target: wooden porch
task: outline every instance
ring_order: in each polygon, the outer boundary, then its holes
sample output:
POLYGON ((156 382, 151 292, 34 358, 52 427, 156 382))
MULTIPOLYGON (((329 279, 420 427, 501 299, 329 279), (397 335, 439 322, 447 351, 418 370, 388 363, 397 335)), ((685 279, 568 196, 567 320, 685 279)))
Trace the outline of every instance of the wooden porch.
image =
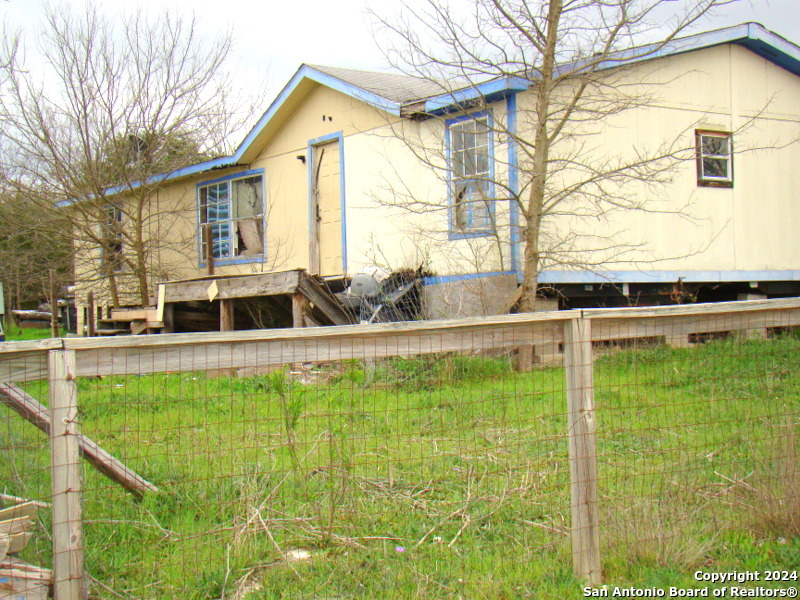
MULTIPOLYGON (((226 331, 252 329, 341 325, 357 323, 355 315, 340 303, 334 294, 344 288, 345 281, 327 282, 300 269, 280 272, 227 276, 214 275, 184 280, 162 282, 157 285, 157 305, 147 308, 115 309, 104 323, 113 331, 128 330, 133 334, 203 331, 226 331)), ((94 330, 96 334, 102 334, 103 328, 94 330)))

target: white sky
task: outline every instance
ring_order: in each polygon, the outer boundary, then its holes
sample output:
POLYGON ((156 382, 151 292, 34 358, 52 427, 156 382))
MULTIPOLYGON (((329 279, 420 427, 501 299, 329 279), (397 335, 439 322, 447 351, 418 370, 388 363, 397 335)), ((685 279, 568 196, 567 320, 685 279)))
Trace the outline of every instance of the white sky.
MULTIPOLYGON (((269 84, 268 98, 264 99, 264 108, 302 63, 381 70, 387 68, 378 44, 373 36, 372 18, 367 14, 368 6, 383 14, 400 5, 392 0, 141 0, 97 0, 97 4, 109 13, 140 5, 157 12, 165 8, 196 15, 202 29, 211 31, 232 29, 235 39, 233 67, 240 73, 249 73, 251 78, 263 82, 266 76, 269 84)), ((756 21, 790 40, 800 44, 800 0, 742 0, 722 13, 695 27, 695 31, 708 30, 749 21, 756 21)), ((39 26, 45 0, 0 0, 0 16, 8 25, 21 30, 31 39, 39 26)), ((79 8, 84 6, 84 0, 58 0, 58 4, 69 4, 79 8)), ((675 0, 676 6, 691 0, 675 0)))

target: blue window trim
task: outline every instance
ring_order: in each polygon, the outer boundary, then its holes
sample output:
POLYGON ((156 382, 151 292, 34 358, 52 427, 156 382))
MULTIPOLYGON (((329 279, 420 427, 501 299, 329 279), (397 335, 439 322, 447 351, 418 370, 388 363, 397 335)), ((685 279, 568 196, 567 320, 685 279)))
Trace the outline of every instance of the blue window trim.
MULTIPOLYGON (((264 248, 266 252, 267 233, 266 214, 266 183, 265 170, 262 168, 238 172, 208 181, 198 182, 195 187, 196 213, 196 248, 198 259, 198 268, 207 268, 207 263, 202 251, 202 235, 201 228, 202 220, 199 191, 201 187, 257 175, 262 175, 262 187, 264 202, 264 214, 262 218, 264 227, 264 248)), ((214 266, 222 266, 240 264, 246 264, 260 262, 264 259, 265 253, 248 257, 240 257, 214 260, 214 266)))
POLYGON ((486 118, 489 131, 489 153, 490 169, 489 173, 491 196, 491 202, 489 206, 490 222, 495 224, 496 212, 495 206, 496 194, 494 182, 495 174, 495 156, 493 122, 493 116, 490 110, 484 110, 463 115, 445 120, 445 136, 447 171, 448 217, 448 236, 450 240, 466 239, 489 236, 494 234, 491 228, 460 231, 456 229, 456 207, 453 195, 453 177, 451 131, 452 125, 467 121, 486 118))
MULTIPOLYGON (((340 191, 341 226, 342 254, 342 274, 347 275, 347 233, 345 174, 344 136, 342 130, 307 141, 307 156, 308 212, 309 250, 311 239, 315 233, 314 226, 314 218, 313 177, 314 153, 318 147, 330 142, 338 141, 339 147, 340 191)), ((311 262, 311 255, 308 260, 311 262)))

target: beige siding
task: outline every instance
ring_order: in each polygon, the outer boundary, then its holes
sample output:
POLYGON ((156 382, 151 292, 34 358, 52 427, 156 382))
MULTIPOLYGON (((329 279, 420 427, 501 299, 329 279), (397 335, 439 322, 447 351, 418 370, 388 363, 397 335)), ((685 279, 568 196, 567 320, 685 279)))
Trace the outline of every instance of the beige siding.
MULTIPOLYGON (((625 183, 624 196, 643 201, 644 211, 614 211, 592 218, 566 218, 554 223, 549 233, 556 239, 564 239, 569 232, 598 237, 583 238, 581 259, 605 270, 716 270, 727 271, 796 269, 800 261, 800 247, 793 240, 799 219, 797 165, 800 160, 800 144, 786 145, 800 133, 800 78, 738 46, 723 46, 639 65, 624 76, 628 82, 644 81, 641 91, 653 95, 652 103, 621 113, 595 128, 595 135, 583 140, 583 153, 595 153, 598 161, 611 157, 630 157, 634 148, 655 148, 666 140, 686 149, 685 162, 678 164, 665 184, 651 187, 636 181, 625 183), (734 184, 733 189, 698 187, 693 153, 695 128, 734 132, 734 184)), ((559 147, 560 152, 569 153, 573 148, 559 147)))
MULTIPOLYGON (((588 122, 579 133, 592 135, 566 141, 554 149, 564 157, 576 152, 602 160, 631 157, 636 148, 655 150, 669 140, 686 149, 684 160, 661 186, 628 181, 619 191, 627 198, 641 201, 647 210, 610 212, 599 215, 558 217, 544 232, 549 243, 561 243, 574 234, 578 260, 597 264, 600 270, 715 270, 728 271, 796 269, 800 262, 800 246, 794 240, 800 225, 800 144, 787 145, 800 133, 800 78, 738 46, 725 45, 637 65, 617 75, 627 88, 651 97, 647 104, 621 113, 602 123, 588 122), (696 128, 734 132, 734 188, 698 188, 692 150, 696 128)), ((497 237, 450 239, 444 120, 411 121, 398 119, 344 94, 311 82, 302 82, 247 152, 253 163, 230 169, 214 171, 176 182, 159 193, 154 213, 165 215, 152 221, 153 237, 167 237, 174 242, 151 259, 154 279, 186 278, 206 274, 198 265, 196 185, 239 171, 264 169, 267 248, 263 259, 245 264, 216 266, 219 275, 311 267, 309 171, 314 166, 308 145, 326 136, 341 140, 344 180, 347 273, 351 274, 368 265, 377 264, 392 269, 415 268, 421 264, 439 275, 510 270, 510 202, 500 200, 496 207, 497 237)), ((507 182, 508 140, 494 138, 495 176, 507 182)), ((519 129, 524 132, 533 94, 519 94, 519 129)), ((491 106, 493 118, 502 123, 506 118, 504 101, 491 106)), ((338 261, 337 248, 326 248, 323 253, 338 261)), ((79 299, 92 287, 79 283, 79 299)), ((325 267, 325 274, 340 275, 341 269, 325 267)), ((584 208, 576 200, 572 208, 579 213, 584 208)), ((563 180, 568 183, 575 175, 564 172, 563 180)), ((341 243, 335 236, 329 236, 334 246, 341 243)), ((79 267, 79 282, 86 271, 79 267)))

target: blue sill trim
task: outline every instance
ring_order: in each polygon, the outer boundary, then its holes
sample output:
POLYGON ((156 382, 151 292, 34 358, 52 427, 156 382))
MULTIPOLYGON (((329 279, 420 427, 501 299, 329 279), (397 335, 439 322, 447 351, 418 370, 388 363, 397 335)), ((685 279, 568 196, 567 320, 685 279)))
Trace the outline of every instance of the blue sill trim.
POLYGON ((494 277, 503 276, 512 276, 517 274, 513 271, 494 271, 496 272, 476 273, 442 276, 433 276, 423 278, 423 284, 427 286, 445 283, 456 282, 494 277))
MULTIPOLYGON (((263 261, 264 257, 263 255, 256 255, 251 257, 230 259, 222 259, 214 261, 214 267, 232 265, 257 263, 263 261)), ((198 268, 204 268, 208 265, 206 262, 202 261, 198 263, 198 268)))
POLYGON ((686 283, 756 282, 769 281, 800 281, 800 270, 749 270, 731 271, 699 270, 689 270, 685 271, 601 271, 597 272, 583 271, 545 271, 541 272, 538 280, 540 284, 603 284, 626 283, 675 283, 679 281, 686 283))
POLYGON ((481 230, 473 230, 461 232, 456 232, 450 231, 447 238, 451 241, 476 238, 483 237, 493 236, 495 234, 489 229, 483 229, 481 230))

